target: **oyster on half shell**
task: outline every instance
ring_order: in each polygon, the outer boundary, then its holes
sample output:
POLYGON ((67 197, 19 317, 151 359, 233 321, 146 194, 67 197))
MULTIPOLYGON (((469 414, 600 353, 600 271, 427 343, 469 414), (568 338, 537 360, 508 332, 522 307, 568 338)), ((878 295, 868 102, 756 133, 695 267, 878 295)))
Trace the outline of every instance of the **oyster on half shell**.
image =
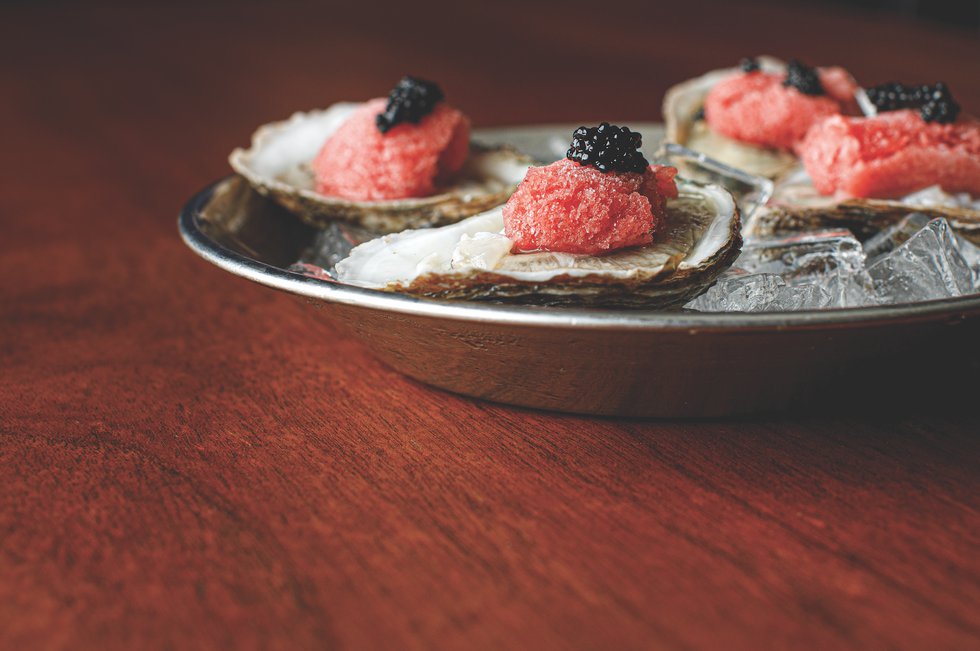
POLYGON ((945 218, 956 232, 975 244, 980 244, 980 201, 948 194, 936 187, 913 193, 901 199, 848 198, 844 199, 820 195, 812 185, 803 169, 776 185, 775 193, 767 206, 760 209, 746 221, 743 231, 746 236, 767 237, 800 231, 827 228, 847 228, 862 241, 898 222, 911 213, 922 213, 930 219, 945 218))
MULTIPOLYGON (((793 153, 760 147, 740 142, 717 133, 709 128, 706 121, 697 117, 704 105, 705 98, 712 87, 727 78, 741 73, 738 67, 715 70, 671 87, 665 95, 662 110, 665 126, 665 140, 702 153, 716 160, 749 173, 773 179, 777 179, 794 170, 799 164, 793 153)), ((763 72, 778 73, 786 72, 786 65, 781 60, 764 56, 756 58, 763 72)))
POLYGON ((377 238, 354 248, 349 256, 335 265, 335 278, 341 282, 362 287, 436 298, 493 300, 536 304, 621 306, 626 307, 666 307, 685 303, 707 289, 721 272, 730 266, 741 250, 740 215, 732 194, 718 186, 678 180, 679 198, 668 200, 666 218, 655 231, 653 244, 624 249, 600 256, 550 252, 510 253, 511 241, 503 235, 502 207, 438 229, 410 230, 377 238))
MULTIPOLYGON (((922 212, 931 218, 944 217, 959 234, 976 243, 980 243, 980 202, 956 204, 947 200, 935 201, 917 192, 900 200, 872 199, 841 199, 820 195, 813 186, 800 161, 792 153, 763 148, 733 140, 712 131, 705 121, 695 119, 709 90, 723 79, 741 73, 737 67, 710 72, 672 87, 666 94, 663 105, 666 141, 681 145, 748 173, 773 179, 775 183, 774 193, 768 204, 747 218, 743 231, 746 236, 764 237, 820 228, 848 228, 862 240, 899 221, 911 212, 922 212)), ((758 57, 759 66, 766 72, 784 72, 786 67, 782 61, 771 57, 758 57)))
POLYGON ((356 201, 322 195, 315 191, 311 163, 326 140, 360 104, 356 103, 338 103, 324 110, 295 114, 287 120, 262 126, 256 132, 248 149, 237 148, 228 158, 232 168, 248 180, 254 188, 296 214, 307 223, 321 229, 334 220, 351 222, 378 232, 388 232, 451 223, 503 203, 521 181, 533 160, 508 147, 487 147, 471 142, 470 155, 453 184, 433 196, 381 201, 356 201))

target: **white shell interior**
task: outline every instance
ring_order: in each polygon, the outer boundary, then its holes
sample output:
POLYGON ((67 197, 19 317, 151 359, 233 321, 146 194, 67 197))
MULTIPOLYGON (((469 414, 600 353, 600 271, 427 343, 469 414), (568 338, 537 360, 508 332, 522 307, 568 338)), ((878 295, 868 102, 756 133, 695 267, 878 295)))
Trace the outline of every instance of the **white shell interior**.
MULTIPOLYGON (((673 128, 667 137, 676 139, 687 148, 702 152, 723 163, 763 176, 774 177, 795 164, 795 157, 788 153, 762 148, 725 137, 712 131, 704 121, 694 121, 693 116, 703 105, 706 96, 711 89, 725 79, 741 73, 738 66, 709 72, 680 85, 668 94, 664 108, 665 117, 673 128)), ((756 58, 762 71, 769 73, 783 73, 786 65, 780 60, 766 56, 756 58)))
MULTIPOLYGON (((284 184, 304 194, 319 197, 315 192, 311 164, 327 139, 363 103, 341 102, 322 110, 295 113, 287 120, 262 126, 254 135, 250 149, 235 149, 230 158, 233 167, 247 177, 262 180, 266 185, 284 184)), ((528 161, 507 150, 489 149, 470 156, 462 173, 463 179, 453 190, 465 197, 467 192, 480 193, 515 186, 522 181, 529 165, 528 161)))
POLYGON ((575 277, 598 275, 627 279, 642 273, 655 273, 679 256, 684 257, 678 267, 682 269, 699 266, 730 242, 736 211, 734 200, 728 192, 717 186, 694 186, 688 183, 679 183, 680 196, 668 203, 668 219, 656 232, 654 241, 651 245, 626 249, 602 256, 594 256, 552 252, 510 253, 512 243, 503 234, 504 225, 501 206, 441 228, 410 230, 377 238, 354 248, 349 257, 336 264, 336 279, 347 284, 376 289, 407 286, 423 275, 465 275, 486 271, 525 282, 544 282, 560 276, 575 277), (694 242, 689 241, 693 230, 697 234, 694 242))
POLYGON ((287 183, 301 189, 313 189, 312 176, 306 168, 315 157, 326 140, 354 111, 361 103, 341 102, 321 111, 298 112, 285 121, 265 126, 255 134, 251 148, 247 150, 236 150, 232 156, 258 176, 287 183))

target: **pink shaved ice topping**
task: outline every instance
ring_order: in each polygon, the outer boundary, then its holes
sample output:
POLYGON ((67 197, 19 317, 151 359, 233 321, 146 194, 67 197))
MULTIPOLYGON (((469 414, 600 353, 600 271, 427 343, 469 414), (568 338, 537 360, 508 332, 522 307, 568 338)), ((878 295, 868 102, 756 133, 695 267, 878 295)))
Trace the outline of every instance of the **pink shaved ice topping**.
POLYGON ((376 125, 375 117, 385 109, 386 99, 379 98, 363 103, 328 139, 312 163, 317 193, 359 201, 374 201, 430 196, 462 166, 468 156, 470 127, 468 119, 461 112, 442 102, 417 124, 401 123, 382 135, 376 125))
POLYGON ((656 165, 650 166, 642 173, 604 172, 564 159, 546 166, 530 168, 524 180, 503 208, 505 235, 514 242, 514 251, 532 251, 541 250, 596 255, 626 247, 651 244, 653 231, 664 218, 667 199, 676 197, 675 168, 656 165))
POLYGON ((980 121, 965 116, 951 124, 926 123, 914 109, 880 113, 872 118, 831 117, 814 127, 799 147, 801 159, 817 190, 823 194, 836 194, 842 197, 895 198, 932 185, 940 185, 947 193, 967 192, 980 197, 980 121))
POLYGON ((738 74, 724 80, 712 88, 705 100, 705 118, 709 126, 718 133, 733 139, 755 145, 791 151, 803 138, 811 126, 825 118, 843 112, 856 113, 854 96, 857 86, 849 74, 841 68, 819 68, 818 72, 822 85, 828 94, 815 96, 807 95, 792 87, 783 86, 784 75, 759 72, 738 74))

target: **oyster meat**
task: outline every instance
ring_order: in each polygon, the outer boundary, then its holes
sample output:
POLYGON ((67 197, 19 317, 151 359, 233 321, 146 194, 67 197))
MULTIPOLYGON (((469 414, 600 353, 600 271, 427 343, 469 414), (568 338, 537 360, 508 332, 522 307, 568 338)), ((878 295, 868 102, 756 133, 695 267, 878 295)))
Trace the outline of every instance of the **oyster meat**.
MULTIPOLYGON (((665 126, 665 140, 705 154, 718 161, 749 173, 773 179, 778 179, 798 167, 798 161, 791 153, 743 143, 719 134, 711 130, 704 119, 697 119, 710 89, 724 79, 740 73, 739 67, 710 71, 701 76, 676 85, 669 89, 665 96, 662 109, 665 126)), ((761 69, 766 72, 785 72, 786 64, 776 58, 762 56, 757 59, 761 69)))
POLYGON ((356 103, 338 103, 325 110, 297 113, 287 120, 262 126, 254 134, 249 149, 235 149, 228 159, 232 168, 248 180, 252 187, 292 211, 309 224, 321 228, 336 220, 351 222, 378 232, 388 232, 451 223, 505 202, 522 179, 533 160, 508 147, 486 147, 472 142, 468 159, 452 184, 434 196, 381 201, 355 201, 322 195, 315 191, 311 163, 326 140, 360 104, 356 103))
POLYGON ((732 195, 722 187, 678 180, 679 197, 668 201, 666 218, 654 234, 653 244, 619 250, 599 257, 552 252, 510 253, 512 242, 503 235, 502 208, 497 208, 442 228, 406 231, 377 238, 354 248, 349 256, 334 267, 336 280, 355 286, 436 298, 495 300, 536 304, 664 307, 682 304, 703 292, 738 255, 741 246, 740 215, 732 195))

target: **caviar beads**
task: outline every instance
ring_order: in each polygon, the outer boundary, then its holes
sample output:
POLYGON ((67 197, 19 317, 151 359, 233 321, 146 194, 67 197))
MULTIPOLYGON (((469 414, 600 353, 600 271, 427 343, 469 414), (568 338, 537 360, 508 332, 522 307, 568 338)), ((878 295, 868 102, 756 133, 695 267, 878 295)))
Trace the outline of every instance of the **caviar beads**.
POLYGON ((390 92, 385 110, 376 117, 377 127, 383 134, 396 125, 405 122, 417 123, 432 111, 437 104, 444 99, 444 95, 438 84, 406 75, 390 92))
POLYGON ((938 82, 934 85, 904 85, 895 81, 867 89, 867 96, 879 111, 890 111, 904 109, 919 109, 922 117, 926 122, 951 123, 955 121, 961 108, 955 101, 947 86, 942 82, 938 82))
POLYGON ((640 134, 625 127, 620 127, 604 122, 598 126, 590 128, 582 126, 574 131, 571 145, 566 154, 567 158, 584 166, 591 166, 602 172, 623 172, 642 173, 650 164, 638 150, 642 143, 642 138, 640 134))
POLYGON ((792 87, 807 95, 824 95, 825 91, 822 85, 818 74, 815 68, 809 67, 794 59, 787 65, 787 76, 782 85, 792 87))
POLYGON ((748 73, 756 72, 760 70, 760 65, 757 59, 753 58, 743 58, 740 63, 740 67, 743 72, 748 73))

